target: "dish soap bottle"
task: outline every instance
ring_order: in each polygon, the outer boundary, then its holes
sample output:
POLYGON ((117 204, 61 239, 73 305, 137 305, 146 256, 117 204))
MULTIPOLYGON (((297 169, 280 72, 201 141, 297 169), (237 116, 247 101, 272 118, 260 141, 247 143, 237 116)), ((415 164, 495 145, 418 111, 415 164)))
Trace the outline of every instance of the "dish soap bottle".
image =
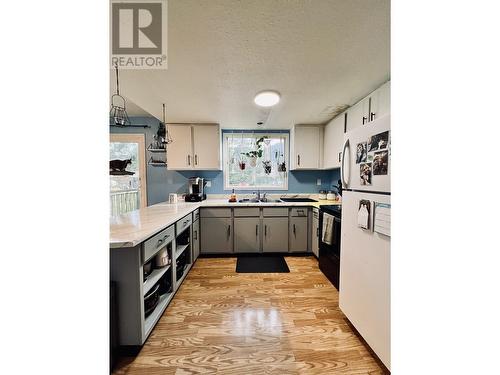
POLYGON ((230 197, 229 202, 236 202, 237 200, 237 199, 234 189, 232 189, 232 192, 230 197))

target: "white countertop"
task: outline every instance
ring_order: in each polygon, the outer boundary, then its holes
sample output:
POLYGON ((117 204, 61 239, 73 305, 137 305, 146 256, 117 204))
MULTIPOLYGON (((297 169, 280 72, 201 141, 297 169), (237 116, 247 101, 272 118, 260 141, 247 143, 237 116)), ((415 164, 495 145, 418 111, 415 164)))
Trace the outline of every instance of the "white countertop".
POLYGON ((208 199, 201 202, 196 202, 190 203, 184 202, 180 202, 176 204, 170 204, 167 202, 161 203, 124 214, 110 218, 110 248, 132 247, 144 241, 165 228, 173 224, 198 208, 203 207, 284 207, 301 206, 318 207, 321 205, 341 204, 337 201, 333 201, 321 200, 317 202, 275 202, 263 203, 261 202, 229 203, 227 198, 223 199, 208 199))

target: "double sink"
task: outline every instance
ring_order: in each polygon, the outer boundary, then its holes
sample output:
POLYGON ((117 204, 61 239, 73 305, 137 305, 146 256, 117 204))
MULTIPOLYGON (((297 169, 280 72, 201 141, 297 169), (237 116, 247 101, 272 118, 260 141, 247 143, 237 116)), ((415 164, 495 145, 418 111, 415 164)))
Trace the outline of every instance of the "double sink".
POLYGON ((247 198, 238 200, 239 203, 273 203, 294 202, 316 202, 318 201, 311 198, 289 197, 291 198, 284 197, 283 198, 277 199, 273 199, 263 198, 259 199, 255 198, 249 199, 247 198))

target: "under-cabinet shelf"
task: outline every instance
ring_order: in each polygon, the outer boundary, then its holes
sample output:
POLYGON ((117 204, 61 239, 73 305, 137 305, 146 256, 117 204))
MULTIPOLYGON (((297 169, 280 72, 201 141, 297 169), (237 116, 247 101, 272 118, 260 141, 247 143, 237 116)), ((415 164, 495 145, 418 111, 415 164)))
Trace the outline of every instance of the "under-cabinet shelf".
POLYGON ((185 245, 179 245, 176 247, 175 256, 176 261, 178 257, 188 248, 190 244, 189 243, 185 245))
POLYGON ((192 266, 192 264, 190 263, 188 263, 186 269, 185 267, 184 272, 182 276, 179 280, 176 280, 176 285, 175 289, 177 290, 180 286, 184 280, 187 276, 192 266))
POLYGON ((163 294, 159 296, 159 301, 154 311, 145 319, 144 326, 144 331, 145 337, 147 337, 161 316, 174 295, 174 291, 163 294))
POLYGON ((148 292, 159 280, 171 267, 171 265, 169 265, 164 267, 155 269, 152 272, 147 278, 143 285, 143 293, 145 296, 148 292))

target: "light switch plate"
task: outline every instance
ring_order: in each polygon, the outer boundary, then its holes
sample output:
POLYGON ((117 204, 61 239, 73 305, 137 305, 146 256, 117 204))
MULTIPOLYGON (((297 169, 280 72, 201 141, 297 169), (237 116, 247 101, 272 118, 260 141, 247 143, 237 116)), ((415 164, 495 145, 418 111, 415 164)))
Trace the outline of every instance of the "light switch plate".
POLYGON ((317 186, 321 186, 321 179, 317 179, 317 186))
POLYGON ((206 182, 206 187, 211 187, 211 182, 212 181, 208 180, 206 182))

